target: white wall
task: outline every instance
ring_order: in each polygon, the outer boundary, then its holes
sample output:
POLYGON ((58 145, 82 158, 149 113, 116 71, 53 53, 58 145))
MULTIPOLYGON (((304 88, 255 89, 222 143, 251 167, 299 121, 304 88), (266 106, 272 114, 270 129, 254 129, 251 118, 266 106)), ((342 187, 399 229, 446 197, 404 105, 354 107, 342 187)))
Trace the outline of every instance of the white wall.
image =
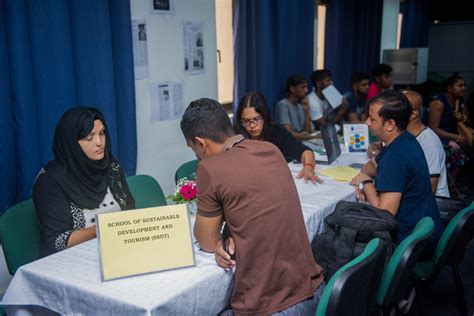
POLYGON ((137 163, 137 174, 149 174, 158 180, 166 196, 174 191, 174 175, 177 168, 184 162, 195 159, 193 152, 187 147, 179 127, 179 120, 156 122, 150 120, 151 110, 149 92, 149 81, 176 81, 183 80, 184 102, 186 106, 193 100, 203 97, 217 98, 216 34, 215 7, 215 0, 172 0, 175 4, 175 16, 149 15, 149 0, 131 0, 131 12, 132 18, 145 18, 147 22, 147 33, 150 79, 135 80, 136 90, 137 137, 138 146, 137 163), (199 75, 184 75, 183 56, 183 38, 182 21, 204 21, 205 74, 199 75))
POLYGON ((221 55, 221 61, 217 60, 218 92, 218 101, 222 103, 232 103, 233 99, 234 69, 234 64, 233 57, 234 59, 233 41, 232 18, 232 0, 215 0, 216 14, 216 25, 220 26, 216 29, 217 47, 220 51, 221 55))
POLYGON ((382 19, 381 46, 380 57, 380 62, 382 61, 383 51, 385 49, 393 49, 397 48, 397 40, 398 22, 399 4, 400 0, 384 0, 383 14, 382 19))

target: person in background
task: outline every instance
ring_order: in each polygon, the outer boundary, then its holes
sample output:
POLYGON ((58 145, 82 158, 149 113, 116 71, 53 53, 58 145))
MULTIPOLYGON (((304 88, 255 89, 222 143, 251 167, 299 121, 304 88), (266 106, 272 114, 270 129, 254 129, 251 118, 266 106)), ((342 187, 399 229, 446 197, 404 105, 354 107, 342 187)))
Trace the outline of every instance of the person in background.
POLYGON ((236 111, 236 117, 234 127, 237 134, 241 134, 246 138, 254 140, 268 141, 274 144, 279 148, 283 155, 288 160, 298 160, 303 166, 297 177, 314 183, 322 181, 315 175, 315 169, 316 163, 313 151, 304 145, 299 141, 295 140, 289 132, 284 128, 271 122, 266 101, 263 95, 258 92, 252 92, 247 94, 240 99, 238 107, 236 111))
POLYGON ((432 189, 428 166, 422 149, 419 143, 412 134, 406 131, 412 111, 412 107, 404 94, 394 90, 389 90, 381 93, 370 100, 368 104, 369 108, 369 115, 366 122, 371 132, 386 144, 382 151, 373 159, 368 162, 351 182, 356 188, 357 195, 361 201, 367 200, 370 205, 386 210, 396 217, 399 224, 398 237, 398 243, 410 235, 421 218, 428 216, 433 219, 435 226, 435 231, 429 241, 422 255, 423 258, 430 258, 442 233, 442 226, 440 215, 432 189))
POLYGON ((346 121, 353 123, 361 122, 365 121, 366 117, 364 112, 367 99, 367 95, 369 84, 369 78, 368 74, 360 72, 355 72, 352 77, 351 82, 351 90, 345 93, 344 96, 349 104, 348 109, 346 115, 346 121))
POLYGON ((423 124, 421 117, 423 103, 423 99, 421 95, 414 91, 408 90, 403 92, 403 93, 408 99, 412 107, 412 113, 407 127, 407 131, 414 135, 421 146, 427 162, 429 171, 432 190, 435 195, 445 197, 450 197, 447 180, 447 177, 445 161, 445 154, 443 146, 438 136, 434 132, 433 130, 423 124))
POLYGON ((305 98, 308 91, 307 82, 305 77, 301 75, 293 75, 287 78, 286 89, 287 96, 278 102, 275 107, 275 121, 289 131, 296 140, 302 141, 317 138, 314 136, 310 135, 311 131, 311 125, 308 100, 305 98))
POLYGON ((392 89, 392 74, 393 70, 391 66, 386 64, 376 64, 372 70, 372 77, 373 81, 370 85, 368 89, 367 96, 367 101, 368 101, 375 96, 382 92, 387 90, 392 89))
POLYGON ((204 98, 192 101, 185 111, 180 124, 182 132, 188 145, 194 152, 200 161, 197 171, 197 188, 198 192, 197 211, 194 234, 202 250, 215 253, 215 258, 218 265, 228 271, 235 267, 235 281, 231 301, 231 310, 224 311, 222 315, 242 314, 267 315, 280 312, 286 315, 314 315, 324 285, 322 268, 314 261, 295 184, 290 171, 283 156, 277 147, 271 143, 246 139, 241 135, 236 135, 227 115, 221 104, 214 100, 204 98), (231 236, 223 243, 221 230, 224 219, 231 236))
POLYGON ((429 110, 429 126, 440 138, 444 146, 446 153, 446 162, 449 172, 453 179, 454 185, 453 191, 457 194, 461 195, 456 186, 457 181, 458 183, 459 174, 469 157, 472 144, 472 132, 467 128, 466 123, 467 117, 464 113, 464 102, 463 97, 466 89, 464 79, 456 74, 454 74, 443 83, 443 92, 434 100, 430 103, 429 110))
POLYGON ((347 102, 344 97, 342 103, 334 112, 332 107, 328 102, 321 91, 333 84, 331 71, 324 69, 321 70, 317 70, 312 73, 311 78, 313 86, 313 90, 308 95, 310 110, 310 116, 315 128, 319 128, 328 122, 337 123, 341 123, 344 116, 348 108, 347 102))
POLYGON ((54 159, 48 162, 40 171, 34 184, 32 194, 35 207, 39 219, 41 232, 40 249, 41 257, 63 250, 96 237, 95 215, 99 213, 131 209, 135 209, 135 202, 130 192, 122 170, 119 164, 111 154, 111 143, 105 120, 100 111, 91 107, 74 107, 64 113, 56 127, 54 135, 53 148, 54 159))

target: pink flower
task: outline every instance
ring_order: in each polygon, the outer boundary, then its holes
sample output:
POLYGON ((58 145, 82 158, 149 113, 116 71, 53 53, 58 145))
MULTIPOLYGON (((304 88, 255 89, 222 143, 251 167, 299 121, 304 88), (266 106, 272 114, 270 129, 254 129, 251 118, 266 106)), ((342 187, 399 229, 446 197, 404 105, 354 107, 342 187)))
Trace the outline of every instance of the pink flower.
POLYGON ((189 201, 197 197, 197 187, 195 182, 193 181, 191 181, 186 184, 182 186, 179 190, 179 194, 185 199, 189 201))

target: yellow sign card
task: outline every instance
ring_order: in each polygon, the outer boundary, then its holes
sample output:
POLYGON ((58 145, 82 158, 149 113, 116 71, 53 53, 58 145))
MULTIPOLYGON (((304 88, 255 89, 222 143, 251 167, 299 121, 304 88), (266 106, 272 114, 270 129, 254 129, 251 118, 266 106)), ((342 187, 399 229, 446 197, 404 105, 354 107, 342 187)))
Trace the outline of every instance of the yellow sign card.
POLYGON ((189 216, 185 204, 143 209, 99 214, 96 219, 98 230, 102 275, 104 281, 123 277, 191 266, 195 265, 194 251, 191 236, 189 216))

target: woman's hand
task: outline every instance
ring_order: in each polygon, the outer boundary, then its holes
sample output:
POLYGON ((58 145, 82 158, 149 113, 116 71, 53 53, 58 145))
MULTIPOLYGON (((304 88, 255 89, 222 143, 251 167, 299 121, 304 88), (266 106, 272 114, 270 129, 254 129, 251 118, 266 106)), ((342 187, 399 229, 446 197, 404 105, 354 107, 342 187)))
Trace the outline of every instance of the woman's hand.
POLYGON ((460 122, 464 122, 466 118, 466 116, 464 114, 459 111, 453 111, 452 113, 454 117, 456 120, 456 121, 460 122))
POLYGON ((312 182, 314 184, 319 183, 323 183, 322 179, 321 179, 315 174, 314 169, 311 165, 308 164, 303 167, 299 173, 297 177, 297 179, 299 179, 303 178, 306 184, 308 181, 308 180, 312 182))
POLYGON ((455 142, 461 145, 462 145, 466 143, 466 137, 465 139, 464 135, 459 134, 456 139, 455 142))
POLYGON ((231 259, 231 254, 232 256, 235 252, 235 243, 233 238, 229 237, 226 241, 228 252, 225 251, 224 246, 222 240, 218 240, 220 241, 216 244, 215 251, 215 259, 218 265, 228 272, 232 268, 236 265, 235 261, 231 259))

